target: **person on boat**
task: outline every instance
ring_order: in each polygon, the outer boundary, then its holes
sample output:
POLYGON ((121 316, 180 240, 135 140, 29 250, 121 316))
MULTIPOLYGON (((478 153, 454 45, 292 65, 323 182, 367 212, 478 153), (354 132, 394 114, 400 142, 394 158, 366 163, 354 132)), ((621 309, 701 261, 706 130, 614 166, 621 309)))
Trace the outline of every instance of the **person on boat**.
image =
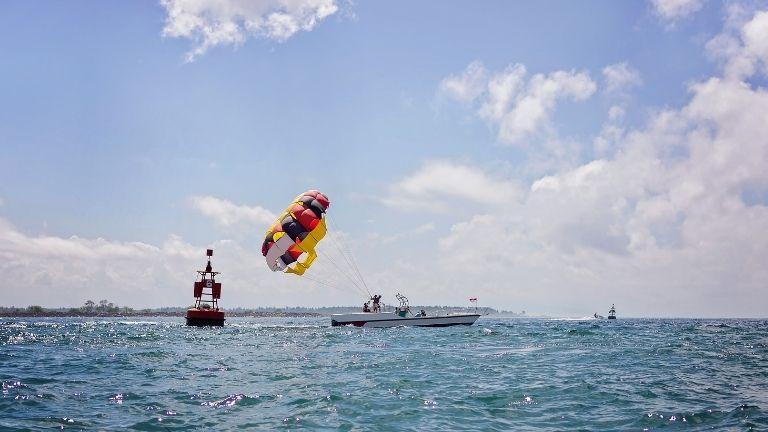
POLYGON ((363 312, 370 312, 369 306, 368 302, 365 302, 363 306, 363 312))
POLYGON ((425 310, 423 309, 420 310, 420 315, 418 316, 424 317, 428 316, 427 315, 425 310))
POLYGON ((371 298, 373 302, 373 312, 377 312, 376 313, 380 312, 380 300, 382 296, 380 295, 375 295, 371 298))

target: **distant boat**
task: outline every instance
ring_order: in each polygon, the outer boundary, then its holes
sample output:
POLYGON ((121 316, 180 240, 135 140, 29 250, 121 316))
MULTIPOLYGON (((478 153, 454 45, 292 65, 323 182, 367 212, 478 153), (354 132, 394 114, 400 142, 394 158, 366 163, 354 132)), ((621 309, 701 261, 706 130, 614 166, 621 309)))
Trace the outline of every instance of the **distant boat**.
POLYGON ((616 312, 615 305, 612 305, 612 306, 609 311, 608 319, 616 319, 616 312))
POLYGON ((594 319, 598 319, 600 320, 605 319, 605 317, 596 313, 594 315, 594 319))
POLYGON ((442 327, 460 325, 472 325, 479 318, 480 314, 453 314, 434 316, 428 316, 423 309, 418 313, 414 315, 410 310, 407 298, 400 294, 396 294, 401 304, 392 312, 363 312, 344 314, 335 314, 331 315, 331 326, 380 327, 416 326, 423 327, 442 327))

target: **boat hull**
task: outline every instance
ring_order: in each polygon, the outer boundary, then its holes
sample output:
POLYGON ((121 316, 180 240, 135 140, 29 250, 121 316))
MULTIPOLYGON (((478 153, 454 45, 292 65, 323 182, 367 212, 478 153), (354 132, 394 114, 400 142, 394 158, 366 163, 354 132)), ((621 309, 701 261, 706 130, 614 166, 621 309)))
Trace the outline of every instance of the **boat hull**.
POLYGON ((479 318, 480 314, 470 314, 417 317, 401 317, 393 313, 354 313, 350 314, 334 314, 330 317, 332 326, 378 327, 379 328, 405 326, 432 327, 443 327, 459 325, 472 325, 479 318))

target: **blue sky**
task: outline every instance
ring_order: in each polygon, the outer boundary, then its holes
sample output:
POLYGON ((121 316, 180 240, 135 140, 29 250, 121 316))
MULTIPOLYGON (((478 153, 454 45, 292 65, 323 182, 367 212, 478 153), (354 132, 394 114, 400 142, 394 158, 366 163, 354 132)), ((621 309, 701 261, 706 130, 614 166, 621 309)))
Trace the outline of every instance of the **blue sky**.
POLYGON ((2 267, 29 289, 7 293, 5 303, 67 305, 97 297, 137 306, 185 304, 202 248, 216 246, 231 290, 229 306, 360 303, 359 295, 328 267, 316 275, 332 282, 333 290, 271 273, 260 258, 260 242, 269 220, 299 192, 316 187, 331 196, 333 217, 372 285, 390 298, 400 289, 419 303, 461 304, 471 295, 500 308, 584 316, 615 303, 634 315, 759 315, 768 303, 766 274, 754 256, 768 250, 766 207, 766 148, 745 131, 760 124, 767 43, 761 3, 670 1, 640 2, 406 2, 337 3, 331 0, 239 2, 169 0, 162 2, 4 2, 0 7, 0 95, 0 143, 6 164, 0 174, 0 251, 6 259, 2 267), (758 114, 713 109, 736 97, 747 98, 758 114), (727 129, 735 119, 747 123, 735 134, 727 129), (738 235, 728 235, 735 225, 748 230, 738 235))

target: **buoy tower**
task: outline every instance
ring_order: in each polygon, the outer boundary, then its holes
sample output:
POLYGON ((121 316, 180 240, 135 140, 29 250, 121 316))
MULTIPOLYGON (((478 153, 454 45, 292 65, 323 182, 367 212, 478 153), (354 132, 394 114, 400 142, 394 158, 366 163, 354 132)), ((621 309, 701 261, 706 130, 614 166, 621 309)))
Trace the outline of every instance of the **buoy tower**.
POLYGON ((186 317, 186 324, 189 326, 223 326, 225 321, 224 312, 219 310, 218 301, 221 296, 221 283, 215 281, 215 277, 220 273, 212 270, 211 259, 213 253, 213 249, 207 249, 206 254, 208 258, 207 265, 203 271, 197 271, 201 279, 198 281, 194 282, 194 288, 195 306, 187 310, 186 317))
POLYGON ((616 319, 616 312, 615 305, 616 304, 612 305, 609 311, 608 319, 616 319))

